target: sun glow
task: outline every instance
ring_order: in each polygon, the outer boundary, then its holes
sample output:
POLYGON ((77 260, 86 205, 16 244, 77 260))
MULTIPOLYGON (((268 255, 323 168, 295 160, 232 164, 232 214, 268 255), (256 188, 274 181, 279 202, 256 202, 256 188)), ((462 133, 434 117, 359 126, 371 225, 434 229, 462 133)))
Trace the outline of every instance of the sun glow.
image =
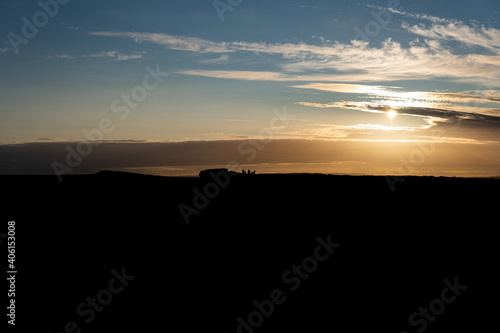
POLYGON ((397 115, 398 114, 397 111, 393 110, 389 110, 387 113, 387 116, 391 119, 395 118, 397 115))

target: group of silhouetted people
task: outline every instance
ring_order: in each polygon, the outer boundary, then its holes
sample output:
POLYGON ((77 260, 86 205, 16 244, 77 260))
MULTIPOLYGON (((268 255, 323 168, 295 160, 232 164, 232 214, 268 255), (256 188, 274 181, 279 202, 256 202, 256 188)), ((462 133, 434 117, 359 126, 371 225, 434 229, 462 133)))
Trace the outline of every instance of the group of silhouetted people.
POLYGON ((255 169, 252 173, 249 169, 247 172, 243 169, 242 172, 243 175, 255 175, 256 173, 255 169))

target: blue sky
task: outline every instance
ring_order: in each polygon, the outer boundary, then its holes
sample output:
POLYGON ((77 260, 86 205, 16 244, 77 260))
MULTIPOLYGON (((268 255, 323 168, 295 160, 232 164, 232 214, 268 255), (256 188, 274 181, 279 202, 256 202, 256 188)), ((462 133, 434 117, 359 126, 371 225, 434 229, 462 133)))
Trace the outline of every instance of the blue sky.
POLYGON ((86 139, 82 131, 97 128, 103 118, 110 118, 116 127, 104 136, 104 140, 184 141, 201 140, 229 140, 255 138, 263 128, 268 128, 275 109, 284 110, 294 120, 272 129, 274 139, 396 141, 490 144, 500 142, 500 90, 500 2, 495 0, 469 1, 268 1, 261 0, 205 1, 64 1, 60 4, 53 1, 43 1, 54 15, 36 14, 43 10, 36 1, 2 1, 0 5, 0 64, 1 82, 0 143, 9 144, 43 141, 50 142, 80 141, 86 139), (142 87, 148 67, 170 73, 121 121, 113 110, 112 102, 142 87), (38 32, 28 38, 23 33, 24 21, 44 20, 48 22, 39 23, 38 32))

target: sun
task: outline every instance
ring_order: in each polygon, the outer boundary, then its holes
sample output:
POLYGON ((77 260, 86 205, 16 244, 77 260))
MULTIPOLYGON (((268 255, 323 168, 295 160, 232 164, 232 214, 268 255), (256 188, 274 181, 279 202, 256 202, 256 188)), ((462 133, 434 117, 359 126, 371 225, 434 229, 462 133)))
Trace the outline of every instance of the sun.
POLYGON ((389 110, 387 113, 387 116, 391 119, 395 118, 397 115, 398 114, 397 111, 393 110, 389 110))

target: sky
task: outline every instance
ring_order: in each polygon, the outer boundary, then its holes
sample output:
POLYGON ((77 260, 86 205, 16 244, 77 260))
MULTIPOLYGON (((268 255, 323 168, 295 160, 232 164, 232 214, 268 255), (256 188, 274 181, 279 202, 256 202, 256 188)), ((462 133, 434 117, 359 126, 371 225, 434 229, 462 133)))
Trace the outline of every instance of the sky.
POLYGON ((253 0, 115 1, 77 0, 15 1, 1 0, 0 5, 0 173, 84 173, 106 168, 170 175, 189 175, 207 167, 251 168, 263 172, 313 172, 363 174, 396 174, 482 176, 500 176, 500 2, 496 0, 464 1, 412 1, 408 0, 362 1, 287 1, 253 0))

